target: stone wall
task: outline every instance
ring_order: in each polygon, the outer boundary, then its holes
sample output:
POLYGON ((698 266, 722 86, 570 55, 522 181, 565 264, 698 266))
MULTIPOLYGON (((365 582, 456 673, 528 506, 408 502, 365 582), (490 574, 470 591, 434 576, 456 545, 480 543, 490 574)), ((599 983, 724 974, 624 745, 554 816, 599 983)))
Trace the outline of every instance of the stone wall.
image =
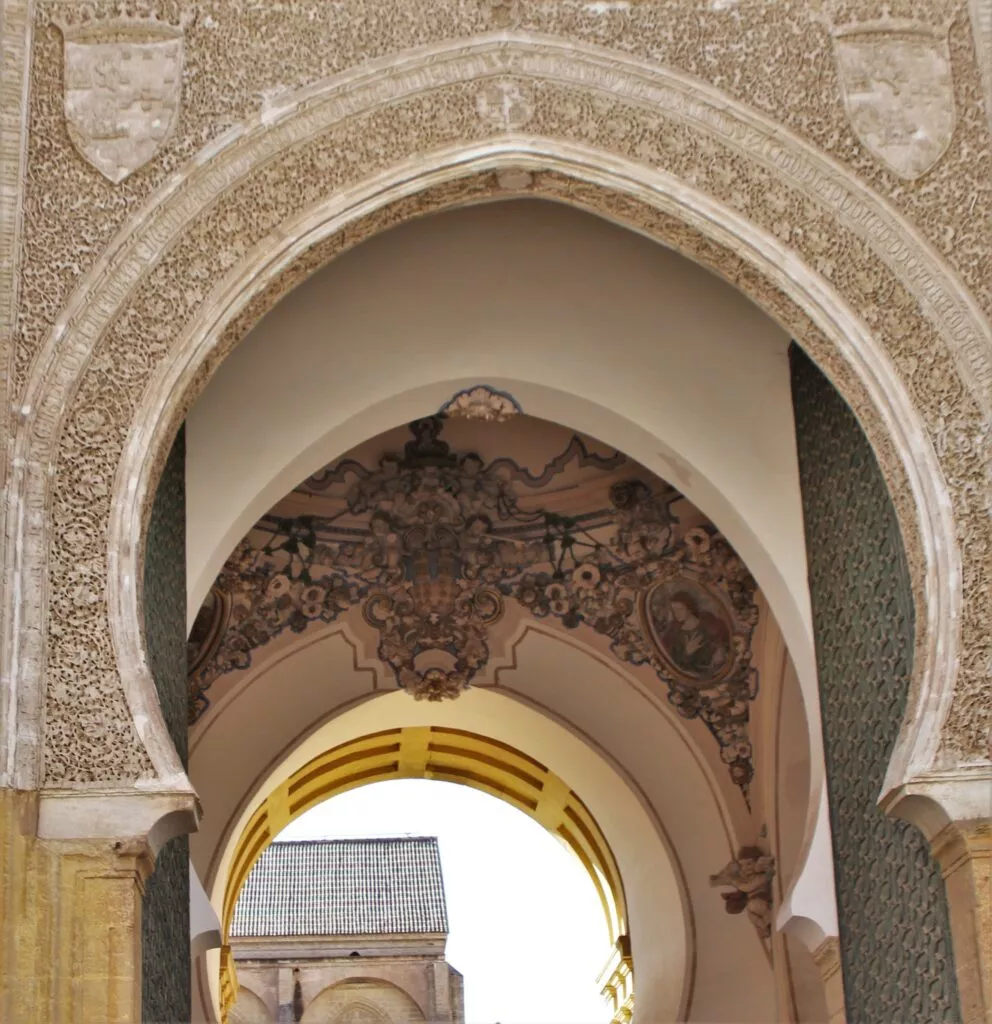
MULTIPOLYGON (((307 1022, 349 1020, 357 1007, 388 1020, 397 1024, 417 1024, 426 1020, 464 1024, 463 976, 442 958, 432 956, 404 955, 396 956, 364 955, 359 959, 301 955, 299 948, 294 953, 292 941, 280 940, 279 957, 251 958, 250 951, 236 949, 239 996, 230 1013, 231 1023, 255 1021, 263 1011, 270 1020, 291 1020, 307 1022)), ((363 950, 376 941, 374 937, 362 936, 363 950)))
MULTIPOLYGON (((166 463, 155 498, 148 533, 145 568, 145 624, 150 665, 170 734, 185 767, 188 755, 185 620, 186 581, 185 560, 185 433, 181 429, 166 463)), ((159 853, 154 872, 148 880, 142 908, 142 1021, 146 1024, 172 1024, 190 1019, 189 837, 183 836, 171 840, 159 853)))
POLYGON ((792 345, 790 357, 827 770, 845 992, 848 1024, 889 1021, 929 1023, 960 1021, 944 885, 923 836, 910 825, 886 817, 876 804, 906 704, 912 667, 914 613, 908 573, 894 508, 870 445, 843 399, 798 346, 792 345))

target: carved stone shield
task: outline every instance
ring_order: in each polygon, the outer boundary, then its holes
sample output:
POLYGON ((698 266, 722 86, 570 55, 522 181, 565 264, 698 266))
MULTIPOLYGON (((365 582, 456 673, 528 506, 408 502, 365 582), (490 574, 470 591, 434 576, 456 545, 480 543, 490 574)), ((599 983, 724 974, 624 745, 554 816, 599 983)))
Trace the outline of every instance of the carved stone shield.
POLYGON ((183 56, 182 29, 153 19, 120 19, 61 26, 64 39, 64 108, 70 138, 81 154, 111 181, 118 183, 151 159, 172 132, 178 120, 183 56))
POLYGON ((836 28, 833 32, 834 50, 846 111, 861 142, 896 174, 911 181, 932 168, 946 151, 953 133, 956 114, 946 28, 936 29, 915 23, 889 21, 836 28))

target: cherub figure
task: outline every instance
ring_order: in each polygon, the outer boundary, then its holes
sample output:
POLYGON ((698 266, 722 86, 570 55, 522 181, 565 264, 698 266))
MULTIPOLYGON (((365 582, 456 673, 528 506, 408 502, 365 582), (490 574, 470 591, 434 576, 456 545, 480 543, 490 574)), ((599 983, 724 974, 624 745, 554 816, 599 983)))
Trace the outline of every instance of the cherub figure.
POLYGON ((402 556, 402 542, 398 534, 393 531, 390 518, 385 512, 375 511, 370 520, 371 535, 364 546, 361 569, 366 572, 376 570, 380 572, 383 581, 402 578, 401 560, 402 556))
POLYGON ((735 891, 723 894, 727 913, 738 914, 746 910, 749 917, 762 939, 770 938, 772 923, 772 892, 771 885, 774 874, 774 858, 755 847, 741 847, 736 859, 731 861, 721 872, 710 876, 710 885, 714 887, 729 886, 735 891))

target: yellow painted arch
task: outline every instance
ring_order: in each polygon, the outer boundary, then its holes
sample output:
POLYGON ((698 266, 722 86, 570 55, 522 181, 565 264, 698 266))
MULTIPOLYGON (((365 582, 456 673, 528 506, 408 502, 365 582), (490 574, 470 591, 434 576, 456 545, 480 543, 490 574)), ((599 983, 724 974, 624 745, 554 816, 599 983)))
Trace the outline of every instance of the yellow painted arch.
POLYGON ((535 819, 573 851, 588 872, 604 911, 611 943, 611 960, 630 976, 632 969, 625 897, 619 870, 607 840, 584 802, 558 777, 539 762, 508 744, 471 732, 446 727, 428 726, 387 729, 360 737, 316 756, 273 790, 248 821, 236 845, 224 894, 222 917, 225 940, 221 963, 221 1002, 224 1019, 238 991, 233 962, 227 943, 237 898, 250 871, 265 849, 289 823, 330 797, 372 783, 397 779, 431 779, 469 786, 503 800, 535 819))

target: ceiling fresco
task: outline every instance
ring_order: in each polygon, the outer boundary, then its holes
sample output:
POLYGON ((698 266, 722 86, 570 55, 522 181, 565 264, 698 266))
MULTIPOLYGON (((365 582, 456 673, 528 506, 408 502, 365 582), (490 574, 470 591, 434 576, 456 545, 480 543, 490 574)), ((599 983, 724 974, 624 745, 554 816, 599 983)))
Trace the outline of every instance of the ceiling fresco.
POLYGON ((680 716, 701 720, 716 740, 733 781, 746 794, 753 772, 748 720, 758 683, 750 646, 758 615, 755 581, 724 537, 673 487, 622 455, 577 436, 538 469, 507 456, 488 459, 455 445, 452 422, 442 414, 412 422, 395 450, 342 459, 313 475, 262 518, 226 562, 193 627, 189 646, 191 724, 208 710, 210 686, 221 676, 251 667, 254 652, 288 630, 298 634, 358 609, 378 638, 378 657, 415 700, 455 699, 488 666, 491 628, 512 609, 557 622, 561 628, 595 630, 622 662, 652 668, 680 716))

